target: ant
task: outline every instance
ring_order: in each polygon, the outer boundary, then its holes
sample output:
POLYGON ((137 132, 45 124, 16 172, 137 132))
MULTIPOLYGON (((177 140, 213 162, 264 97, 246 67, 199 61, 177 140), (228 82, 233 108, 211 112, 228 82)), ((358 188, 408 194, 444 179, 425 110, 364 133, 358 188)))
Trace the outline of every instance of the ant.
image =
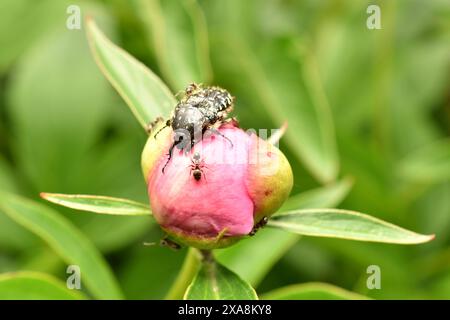
POLYGON ((258 230, 264 227, 268 222, 269 218, 266 216, 265 216, 257 223, 256 223, 252 230, 248 235, 250 236, 254 236, 258 230))
POLYGON ((204 177, 205 175, 203 172, 202 168, 206 167, 204 163, 204 160, 201 160, 201 158, 199 152, 195 152, 192 159, 191 158, 190 172, 193 176, 196 181, 199 181, 201 178, 203 173, 204 177))
MULTIPOLYGON (((181 246, 166 236, 160 240, 159 245, 162 247, 167 247, 175 251, 181 249, 181 246)), ((157 244, 154 242, 149 242, 151 243, 145 242, 144 241, 144 246, 153 246, 157 244)))

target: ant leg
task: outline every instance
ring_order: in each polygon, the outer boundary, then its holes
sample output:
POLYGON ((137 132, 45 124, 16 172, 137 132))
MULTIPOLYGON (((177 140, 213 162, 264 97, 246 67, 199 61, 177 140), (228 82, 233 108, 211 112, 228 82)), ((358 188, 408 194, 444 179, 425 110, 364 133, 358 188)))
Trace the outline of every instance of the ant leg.
POLYGON ((192 165, 189 165, 186 167, 190 168, 189 176, 193 175, 192 174, 193 169, 194 171, 194 165, 190 164, 192 165))
POLYGON ((210 131, 215 134, 219 135, 225 139, 229 141, 228 142, 232 145, 230 146, 233 147, 233 144, 231 140, 219 131, 213 127, 212 127, 208 129, 210 130, 210 131))
MULTIPOLYGON (((204 160, 202 160, 201 166, 203 169, 207 169, 209 170, 208 166, 204 163, 204 160)), ((206 173, 205 175, 204 170, 202 170, 202 173, 206 182, 207 182, 206 173)))

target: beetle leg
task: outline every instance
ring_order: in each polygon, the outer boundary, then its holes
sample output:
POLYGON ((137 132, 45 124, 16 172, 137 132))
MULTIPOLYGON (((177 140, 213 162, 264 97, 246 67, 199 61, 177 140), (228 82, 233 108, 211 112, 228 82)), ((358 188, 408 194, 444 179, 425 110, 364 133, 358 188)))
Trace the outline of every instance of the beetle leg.
POLYGON ((169 120, 171 119, 167 120, 165 125, 160 129, 157 131, 154 137, 155 140, 157 136, 163 129, 165 129, 167 127, 171 126, 171 120, 169 120))
POLYGON ((213 133, 219 135, 228 141, 231 145, 232 148, 233 146, 233 144, 231 140, 215 128, 213 127, 209 127, 211 128, 207 128, 213 133))
POLYGON ((172 157, 174 147, 180 143, 181 143, 183 139, 182 138, 181 136, 180 139, 174 142, 173 143, 169 149, 168 156, 169 156, 168 159, 165 164, 163 168, 162 167, 162 172, 164 175, 164 171, 165 169, 172 157))

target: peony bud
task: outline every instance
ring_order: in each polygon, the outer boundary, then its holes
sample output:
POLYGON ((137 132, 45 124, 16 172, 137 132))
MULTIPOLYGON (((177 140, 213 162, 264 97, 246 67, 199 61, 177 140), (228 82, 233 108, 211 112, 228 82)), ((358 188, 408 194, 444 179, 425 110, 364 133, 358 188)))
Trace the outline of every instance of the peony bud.
POLYGON ((273 214, 282 204, 290 193, 293 182, 292 170, 288 161, 280 150, 253 134, 248 134, 234 124, 224 124, 218 130, 223 136, 216 133, 207 134, 188 152, 174 148, 171 160, 167 162, 169 149, 173 142, 173 132, 170 127, 159 131, 163 126, 162 122, 155 126, 142 153, 142 170, 147 183, 151 206, 154 217, 164 231, 176 241, 202 249, 219 248, 229 246, 251 232, 253 228, 260 220, 273 214), (194 169, 199 170, 199 180, 194 177, 194 169))

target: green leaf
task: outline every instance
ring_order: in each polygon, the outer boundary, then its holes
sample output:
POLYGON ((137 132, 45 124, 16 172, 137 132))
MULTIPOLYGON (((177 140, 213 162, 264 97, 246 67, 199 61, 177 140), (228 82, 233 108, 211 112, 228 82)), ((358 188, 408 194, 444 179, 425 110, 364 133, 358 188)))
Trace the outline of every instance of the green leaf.
POLYGON ((209 49, 207 29, 204 15, 196 0, 167 1, 153 0, 138 0, 139 5, 137 9, 142 21, 147 28, 156 56, 159 65, 164 77, 175 91, 183 90, 190 82, 205 83, 210 82, 212 75, 211 65, 209 55, 209 49))
POLYGON ((118 299, 122 298, 122 294, 111 270, 106 262, 101 255, 88 239, 75 227, 66 219, 53 210, 45 206, 19 196, 4 193, 0 193, 0 209, 11 218, 37 235, 47 242, 66 263, 80 266, 82 276, 82 280, 90 291, 96 298, 103 299, 118 299))
MULTIPOLYGON (((24 249, 33 245, 37 238, 27 230, 23 228, 13 221, 7 216, 0 212, 0 251, 14 249, 12 250, 24 249)), ((4 160, 0 154, 0 190, 11 192, 16 192, 19 190, 13 169, 8 162, 4 160)))
POLYGON ((310 236, 338 238, 362 241, 404 244, 416 244, 431 241, 435 235, 424 235, 413 232, 383 221, 365 214, 353 211, 337 209, 305 209, 291 211, 275 216, 268 222, 268 226, 293 232, 297 234, 310 236))
POLYGON ((148 219, 152 214, 148 205, 130 200, 125 199, 101 196, 85 195, 75 195, 61 194, 41 193, 41 197, 49 201, 65 207, 85 211, 109 215, 109 217, 103 216, 102 220, 95 220, 83 226, 83 231, 88 234, 97 247, 103 251, 108 251, 121 246, 125 243, 137 240, 142 234, 148 230, 152 223, 152 219, 148 219), (116 221, 119 217, 129 216, 136 216, 131 220, 116 221), (105 220, 105 218, 112 218, 115 220, 105 220))
POLYGON ((150 215, 152 214, 148 205, 126 199, 105 196, 87 195, 72 195, 66 194, 44 193, 40 193, 41 197, 49 201, 65 207, 67 207, 78 210, 86 211, 103 214, 118 215, 150 215))
POLYGON ((367 300, 368 297, 346 290, 336 286, 325 283, 304 283, 302 284, 292 285, 277 289, 264 294, 261 298, 264 300, 367 300))
MULTIPOLYGON (((289 233, 279 230, 266 228, 258 232, 253 238, 241 241, 229 248, 217 250, 217 259, 229 268, 238 274, 245 280, 254 286, 258 284, 272 267, 300 238, 297 234, 289 233)), ((304 208, 321 207, 319 206, 330 207, 339 204, 345 197, 350 189, 351 183, 351 179, 345 179, 328 186, 311 190, 289 198, 286 203, 287 207, 295 206, 297 209, 304 208)), ((280 213, 285 206, 280 209, 280 213)))
POLYGON ((444 139, 421 148, 405 157, 399 164, 399 174, 402 176, 415 181, 432 182, 448 181, 450 178, 450 139, 444 139))
POLYGON ((214 261, 204 261, 194 280, 188 288, 185 294, 185 300, 257 300, 258 298, 254 289, 237 275, 236 274, 220 264, 214 261))
POLYGON ((82 293, 76 290, 69 290, 63 282, 49 275, 35 272, 11 272, 11 273, 0 274, 0 300, 82 300, 87 298, 82 293))
POLYGON ((167 118, 176 104, 176 100, 170 91, 160 79, 144 65, 122 49, 115 45, 102 33, 93 20, 89 19, 86 24, 87 32, 91 49, 97 63, 103 73, 125 101, 139 122, 144 128, 158 117, 167 118))
POLYGON ((278 211, 278 213, 290 210, 310 208, 321 208, 328 207, 332 206, 341 202, 349 192, 353 184, 353 180, 350 178, 346 178, 338 182, 325 186, 321 188, 315 189, 300 193, 296 195, 289 197, 287 200, 278 211))

